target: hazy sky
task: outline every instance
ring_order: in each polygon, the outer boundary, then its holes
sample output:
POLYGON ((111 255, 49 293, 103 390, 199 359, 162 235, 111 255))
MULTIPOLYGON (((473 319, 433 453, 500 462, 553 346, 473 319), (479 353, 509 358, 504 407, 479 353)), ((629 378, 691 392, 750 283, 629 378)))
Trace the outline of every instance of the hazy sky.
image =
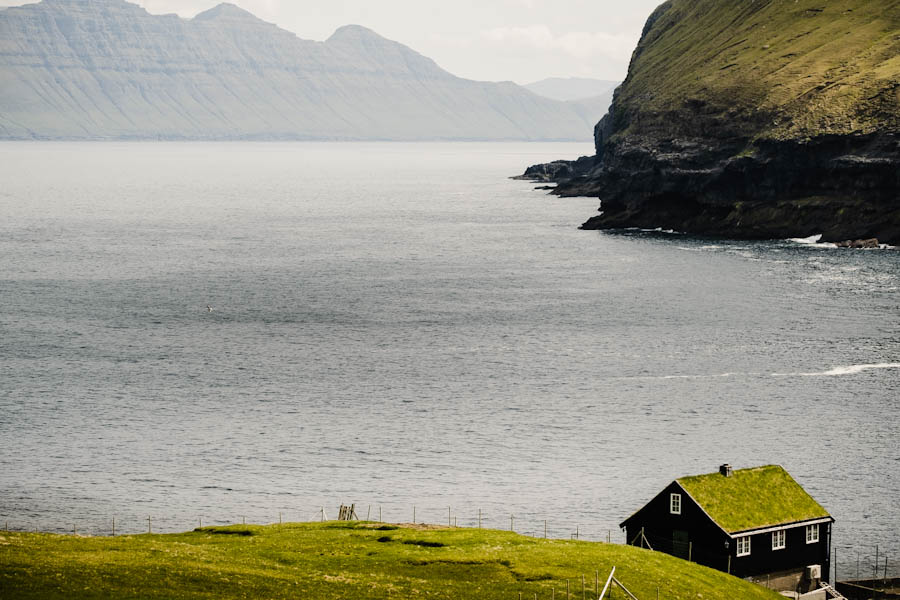
MULTIPOLYGON (((237 5, 306 39, 324 40, 339 26, 353 23, 369 27, 384 36, 398 41, 433 59, 444 68, 461 77, 483 80, 509 80, 526 83, 552 76, 567 77, 574 76, 618 80, 625 76, 629 59, 647 17, 662 0, 445 0, 439 2, 431 0, 231 0, 237 5)), ((136 0, 151 13, 176 13, 186 18, 217 4, 219 0, 136 0)), ((0 0, 0 6, 23 4, 22 0, 0 0)))

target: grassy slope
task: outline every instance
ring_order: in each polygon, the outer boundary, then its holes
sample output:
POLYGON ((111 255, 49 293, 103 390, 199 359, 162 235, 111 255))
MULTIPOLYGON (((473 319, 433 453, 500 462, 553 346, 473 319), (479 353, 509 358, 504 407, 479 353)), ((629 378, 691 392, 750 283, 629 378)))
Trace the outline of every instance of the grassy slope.
POLYGON ((826 510, 819 504, 780 466, 768 466, 748 469, 736 470, 729 479, 717 473, 683 478, 677 480, 720 526, 732 533, 762 527, 794 522, 809 519, 829 516, 826 510))
POLYGON ((826 133, 870 132, 885 129, 900 130, 900 0, 672 0, 639 46, 627 79, 618 99, 617 107, 630 124, 628 133, 672 127, 671 113, 693 104, 700 113, 724 115, 728 124, 745 122, 744 132, 759 138, 809 137, 826 133))
POLYGON ((565 579, 572 579, 573 597, 580 597, 580 576, 585 573, 591 587, 595 570, 604 575, 615 565, 618 578, 640 598, 655 598, 658 585, 663 599, 778 599, 779 595, 736 578, 664 555, 631 547, 584 542, 541 540, 506 532, 470 529, 376 529, 377 525, 328 523, 221 528, 174 535, 147 535, 112 538, 83 538, 42 534, 0 533, 0 598, 392 598, 515 599, 520 591, 525 598, 550 598, 553 587, 560 598, 565 598, 565 579), (221 531, 246 531, 253 535, 222 535, 221 531), (434 547, 403 542, 434 543, 434 547))

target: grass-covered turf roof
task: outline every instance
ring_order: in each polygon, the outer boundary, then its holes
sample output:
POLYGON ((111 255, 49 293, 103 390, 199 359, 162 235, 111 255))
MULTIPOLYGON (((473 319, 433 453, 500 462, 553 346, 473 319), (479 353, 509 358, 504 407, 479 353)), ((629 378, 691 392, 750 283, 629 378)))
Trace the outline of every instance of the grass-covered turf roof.
POLYGON ((780 466, 771 465, 734 471, 732 477, 726 477, 718 473, 680 478, 676 480, 725 532, 732 533, 830 516, 826 510, 818 503, 780 466))

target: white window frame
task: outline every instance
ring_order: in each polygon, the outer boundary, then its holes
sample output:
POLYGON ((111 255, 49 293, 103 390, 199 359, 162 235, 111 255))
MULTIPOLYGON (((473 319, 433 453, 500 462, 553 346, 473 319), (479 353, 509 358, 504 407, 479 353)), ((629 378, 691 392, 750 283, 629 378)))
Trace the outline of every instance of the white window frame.
POLYGON ((736 549, 737 551, 736 556, 738 557, 749 556, 751 553, 751 536, 745 536, 736 538, 736 549))
POLYGON ((786 530, 782 529, 780 530, 772 531, 772 550, 780 550, 786 548, 786 530))
POLYGON ((679 493, 670 493, 670 514, 678 515, 682 515, 682 495, 679 493))
POLYGON ((819 524, 812 525, 807 525, 805 530, 806 536, 806 543, 809 544, 817 543, 820 541, 820 537, 819 524))

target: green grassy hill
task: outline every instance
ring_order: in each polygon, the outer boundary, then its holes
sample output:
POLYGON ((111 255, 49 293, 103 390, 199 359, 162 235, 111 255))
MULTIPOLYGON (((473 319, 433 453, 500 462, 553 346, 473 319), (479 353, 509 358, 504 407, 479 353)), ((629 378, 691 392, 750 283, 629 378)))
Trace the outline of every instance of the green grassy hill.
POLYGON ((696 124, 671 115, 686 108, 697 114, 703 127, 720 124, 722 134, 749 133, 751 137, 781 139, 833 134, 868 133, 887 130, 900 131, 900 0, 749 0, 738 2, 715 0, 672 0, 659 7, 649 21, 647 31, 636 50, 628 77, 616 101, 625 125, 616 132, 621 135, 696 124))
POLYGON ((572 599, 581 597, 581 575, 585 575, 590 590, 597 570, 603 580, 615 565, 617 578, 641 599, 655 599, 658 587, 662 599, 776 600, 782 596, 722 573, 663 554, 626 546, 584 542, 535 539, 500 531, 383 525, 371 523, 328 523, 209 528, 181 534, 88 538, 44 534, 0 533, 0 598, 56 598, 426 598, 506 600, 541 598, 565 598, 566 580, 570 580, 572 599))

